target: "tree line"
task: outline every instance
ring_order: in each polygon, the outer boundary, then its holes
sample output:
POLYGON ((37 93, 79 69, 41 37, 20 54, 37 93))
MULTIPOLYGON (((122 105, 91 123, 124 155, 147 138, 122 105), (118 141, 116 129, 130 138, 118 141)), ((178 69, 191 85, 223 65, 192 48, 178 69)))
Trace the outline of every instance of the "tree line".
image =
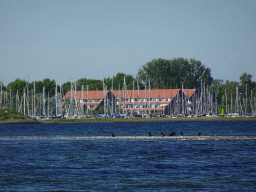
MULTIPOLYGON (((118 73, 111 78, 109 77, 101 80, 82 78, 76 81, 76 90, 81 91, 83 85, 85 90, 92 90, 103 90, 103 80, 108 90, 111 90, 113 84, 113 90, 124 89, 124 78, 125 76, 126 89, 133 89, 137 90, 139 85, 139 89, 148 89, 150 84, 150 89, 165 89, 183 88, 193 89, 191 88, 200 89, 202 84, 210 89, 211 88, 217 90, 217 97, 218 103, 224 103, 223 95, 227 95, 228 102, 230 103, 231 99, 231 94, 233 95, 232 100, 234 100, 236 92, 236 87, 238 87, 240 96, 244 98, 246 97, 256 97, 256 82, 252 82, 252 75, 244 73, 240 76, 240 82, 229 81, 227 80, 224 84, 224 80, 214 79, 211 74, 211 69, 202 64, 201 61, 195 59, 175 58, 166 60, 161 58, 157 59, 153 59, 142 66, 135 77, 131 75, 122 73, 118 73)), ((9 83, 6 87, 2 84, 2 90, 7 92, 11 90, 14 93, 18 92, 20 96, 24 91, 24 89, 32 90, 34 86, 34 82, 29 82, 18 78, 14 81, 9 83)), ((41 81, 35 81, 35 88, 36 93, 43 93, 43 87, 45 87, 45 94, 54 97, 56 87, 56 81, 46 78, 41 81)), ((67 82, 61 85, 57 85, 58 93, 61 87, 61 93, 65 94, 71 90, 71 83, 74 85, 74 82, 67 82)))

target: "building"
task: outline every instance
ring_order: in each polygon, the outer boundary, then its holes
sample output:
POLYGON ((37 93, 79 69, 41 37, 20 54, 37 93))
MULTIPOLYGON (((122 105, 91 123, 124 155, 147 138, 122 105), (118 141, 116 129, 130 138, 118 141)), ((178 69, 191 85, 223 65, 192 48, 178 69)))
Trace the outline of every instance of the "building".
POLYGON ((178 114, 186 111, 190 111, 191 105, 193 101, 192 98, 196 93, 196 89, 149 89, 147 90, 123 90, 105 91, 101 90, 95 91, 71 91, 67 92, 63 99, 73 99, 76 105, 79 109, 84 108, 85 113, 89 111, 98 109, 105 106, 105 108, 110 110, 110 113, 119 113, 121 109, 122 113, 131 113, 135 112, 140 113, 147 113, 170 114, 178 114))

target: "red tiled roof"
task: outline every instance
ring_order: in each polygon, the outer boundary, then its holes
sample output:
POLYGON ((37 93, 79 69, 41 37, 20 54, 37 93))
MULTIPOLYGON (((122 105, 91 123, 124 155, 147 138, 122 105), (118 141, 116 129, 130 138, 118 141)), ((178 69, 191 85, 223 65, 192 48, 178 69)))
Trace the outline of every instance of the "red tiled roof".
MULTIPOLYGON (((113 93, 117 98, 122 97, 125 95, 126 99, 137 98, 149 98, 149 96, 154 99, 155 98, 174 98, 180 90, 181 89, 152 89, 148 90, 139 90, 139 93, 138 90, 128 90, 124 91, 120 90, 114 90, 113 93), (150 92, 150 96, 149 94, 150 92)), ((102 89, 97 91, 88 91, 88 99, 103 99, 104 97, 102 89)), ((87 91, 84 91, 83 94, 83 98, 82 97, 82 91, 73 91, 73 98, 78 99, 83 99, 87 99, 87 91)), ((196 89, 183 89, 183 93, 188 96, 190 97, 195 93, 196 89)), ((70 93, 72 92, 70 91, 68 91, 64 97, 71 97, 70 93)))
POLYGON ((196 89, 184 89, 182 90, 184 94, 188 97, 190 97, 195 93, 196 89))
MULTIPOLYGON (((102 99, 104 98, 103 93, 103 91, 101 90, 97 91, 88 91, 88 99, 102 99)), ((72 91, 73 97, 74 99, 87 99, 87 91, 84 91, 82 95, 82 91, 72 91), (83 98, 82 97, 83 95, 83 98)), ((68 97, 71 98, 71 91, 68 91, 64 97, 68 97)))
MULTIPOLYGON (((138 101, 140 102, 136 101, 134 102, 124 102, 128 105, 129 104, 133 104, 137 105, 137 104, 141 105, 145 104, 149 104, 148 100, 147 102, 145 101, 146 102, 142 101, 143 102, 138 101)), ((150 101, 150 104, 168 104, 172 101, 150 101)), ((124 104, 123 100, 121 103, 122 104, 124 104)))
MULTIPOLYGON (((135 111, 133 112, 140 111, 145 111, 145 110, 149 111, 149 108, 139 108, 139 111, 136 107, 135 109, 131 108, 126 108, 128 109, 122 109, 124 113, 125 112, 127 111, 125 110, 130 111, 135 111)), ((150 111, 153 112, 154 110, 157 111, 162 111, 166 109, 164 108, 150 108, 150 111)))
MULTIPOLYGON (((152 98, 174 98, 179 91, 181 89, 152 89, 148 90, 139 90, 139 93, 138 90, 134 90, 134 93, 133 90, 127 90, 124 92, 127 99, 130 98, 149 98, 149 95, 151 99, 152 98), (149 94, 150 92, 150 95, 149 94)), ((119 91, 113 91, 113 94, 117 97, 119 97, 119 91)), ((122 97, 122 93, 120 90, 120 97, 122 97)))

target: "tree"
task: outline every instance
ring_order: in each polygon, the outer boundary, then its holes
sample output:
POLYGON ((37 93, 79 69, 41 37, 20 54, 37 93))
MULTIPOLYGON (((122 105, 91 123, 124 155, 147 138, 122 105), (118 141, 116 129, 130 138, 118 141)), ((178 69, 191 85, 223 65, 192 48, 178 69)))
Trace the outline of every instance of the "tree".
MULTIPOLYGON (((120 84, 120 89, 122 89, 124 85, 124 76, 125 78, 126 86, 127 90, 132 90, 133 88, 133 81, 134 83, 134 89, 137 89, 137 80, 132 77, 134 76, 130 75, 127 75, 123 73, 118 73, 115 77, 111 78, 108 78, 106 82, 105 83, 109 91, 111 89, 112 83, 112 78, 113 80, 113 90, 119 90, 119 86, 120 84)), ((143 86, 141 82, 138 82, 140 89, 144 88, 144 84, 143 86)))
POLYGON ((22 80, 18 78, 13 82, 9 83, 7 87, 7 91, 9 92, 11 88, 11 91, 16 94, 17 90, 20 96, 21 95, 22 95, 24 91, 24 90, 27 86, 27 82, 24 80, 22 80))
POLYGON ((71 90, 71 84, 68 80, 68 82, 64 83, 62 86, 63 93, 64 95, 69 91, 71 90))
MULTIPOLYGON (((214 88, 218 88, 218 89, 222 87, 223 85, 224 80, 219 79, 215 79, 214 78, 213 83, 214 88)), ((228 83, 229 85, 229 82, 226 82, 226 85, 228 83)))
POLYGON ((0 85, 1 87, 1 83, 2 83, 2 91, 6 91, 6 85, 5 87, 4 83, 1 82, 0 81, 0 85))
POLYGON ((96 90, 97 87, 98 90, 102 90, 103 86, 103 84, 101 80, 97 80, 91 79, 82 78, 76 81, 77 86, 77 90, 81 91, 82 89, 82 85, 84 85, 84 90, 87 90, 87 86, 88 84, 88 89, 91 90, 96 90))
MULTIPOLYGON (((56 84, 55 80, 51 80, 48 78, 45 79, 42 81, 42 87, 40 87, 40 90, 43 90, 43 88, 42 88, 44 85, 45 89, 45 94, 48 95, 48 92, 50 97, 55 95, 55 92, 56 84)), ((32 83, 33 85, 33 81, 30 85, 30 87, 32 83)), ((59 86, 57 87, 58 89, 59 91, 59 86)))
POLYGON ((152 61, 145 64, 139 69, 137 76, 139 80, 145 82, 149 79, 152 84, 152 88, 181 88, 183 82, 184 87, 191 88, 199 88, 201 84, 201 78, 206 85, 211 85, 213 79, 211 76, 211 69, 205 67, 201 62, 194 59, 189 60, 182 58, 175 58, 171 60, 167 60, 159 58, 158 60, 154 59, 152 61))
POLYGON ((248 84, 249 85, 250 85, 252 81, 251 82, 252 76, 252 75, 245 73, 243 73, 240 77, 240 81, 242 85, 248 84))

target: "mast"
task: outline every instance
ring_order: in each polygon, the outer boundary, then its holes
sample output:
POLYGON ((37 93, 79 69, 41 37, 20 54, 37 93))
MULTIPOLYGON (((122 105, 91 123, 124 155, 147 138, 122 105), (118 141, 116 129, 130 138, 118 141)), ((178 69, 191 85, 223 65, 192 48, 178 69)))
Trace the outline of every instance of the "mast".
POLYGON ((75 101, 75 114, 77 117, 77 95, 76 91, 77 87, 76 84, 76 80, 75 83, 75 97, 74 95, 75 101))
POLYGON ((251 113, 252 115, 254 113, 253 104, 252 89, 251 91, 251 97, 250 101, 251 113))
POLYGON ((134 77, 133 79, 133 114, 134 112, 134 77))
POLYGON ((106 102, 105 89, 104 78, 103 80, 103 90, 104 104, 104 116, 106 116, 106 102))
POLYGON ((34 90, 33 88, 31 94, 32 101, 31 105, 32 103, 31 112, 31 116, 34 117, 34 90))
POLYGON ((181 98, 182 104, 182 116, 184 116, 184 100, 183 87, 183 81, 182 84, 182 100, 181 98))
POLYGON ((45 86, 43 86, 43 114, 45 117, 45 86))
POLYGON ((217 100, 218 88, 217 88, 215 97, 216 107, 216 113, 218 116, 217 105, 217 100))
POLYGON ((30 116, 30 114, 29 110, 30 112, 29 107, 29 85, 27 83, 27 99, 26 97, 27 101, 27 106, 28 116, 30 116))
POLYGON ((149 81, 149 116, 151 112, 150 99, 150 79, 149 81))
MULTIPOLYGON (((158 100, 157 97, 158 99, 157 90, 157 86, 156 89, 156 109, 157 107, 158 103, 157 105, 158 100)), ((158 111, 157 110, 157 112, 158 112, 158 111)))
MULTIPOLYGON (((163 103, 165 104, 165 88, 164 91, 164 96, 163 103)), ((162 114, 164 115, 165 114, 164 111, 164 106, 163 108, 162 114)), ((161 105, 163 106, 165 105, 163 105, 161 105)))
POLYGON ((71 115, 73 115, 72 112, 73 111, 72 107, 73 99, 73 90, 72 81, 71 83, 71 91, 70 102, 69 106, 68 113, 71 113, 71 115))
POLYGON ((24 113, 22 114, 26 115, 25 112, 25 87, 24 89, 24 97, 23 95, 24 99, 24 106, 23 104, 24 108, 24 113))
POLYGON ((119 116, 120 114, 120 107, 121 103, 120 90, 120 83, 119 86, 119 116))
POLYGON ((9 109, 12 110, 11 105, 11 90, 10 88, 9 101, 9 109))
MULTIPOLYGON (((200 102, 200 116, 202 113, 202 99, 203 95, 202 84, 202 78, 201 81, 201 89, 200 102)), ((217 111, 217 108, 216 109, 217 111)))
POLYGON ((206 107, 205 109, 206 105, 206 93, 205 84, 205 80, 204 78, 203 88, 204 92, 203 97, 203 114, 207 113, 206 112, 206 107))
POLYGON ((144 97, 144 101, 145 105, 144 103, 145 109, 144 113, 146 113, 146 98, 147 100, 146 93, 146 87, 147 79, 147 75, 146 77, 145 86, 144 97))
POLYGON ((225 88, 225 93, 226 105, 226 114, 227 112, 227 97, 226 90, 225 88))
POLYGON ((96 105, 97 107, 97 102, 98 92, 98 88, 96 86, 96 105))
POLYGON ((137 82, 137 95, 138 93, 137 99, 138 97, 137 103, 138 107, 137 108, 137 114, 139 114, 139 106, 140 108, 139 103, 139 88, 138 79, 137 82))
MULTIPOLYGON (((88 114, 88 84, 87 86, 87 116, 88 114)), ((103 88, 104 90, 104 85, 103 88)), ((103 79, 103 81, 104 81, 104 80, 103 79)), ((103 82, 103 84, 104 84, 104 83, 103 82)), ((104 95, 104 94, 103 93, 103 95, 104 95)))
POLYGON ((82 104, 82 110, 81 108, 82 112, 82 116, 84 113, 84 107, 83 109, 84 103, 83 95, 84 93, 84 85, 82 85, 82 92, 81 96, 82 104))
POLYGON ((0 99, 1 109, 2 107, 2 79, 1 81, 1 101, 0 99))
POLYGON ((230 113, 234 112, 233 111, 232 108, 232 92, 231 95, 231 106, 230 113))
POLYGON ((126 101, 126 88, 125 75, 124 78, 124 104, 126 112, 126 116, 127 118, 127 114, 126 101))
POLYGON ((55 94, 55 116, 57 116, 57 81, 56 81, 55 94))
POLYGON ((245 108, 245 115, 246 117, 247 107, 247 82, 246 85, 246 95, 245 108))
POLYGON ((239 101, 238 96, 239 98, 238 93, 238 85, 236 88, 236 113, 240 114, 239 113, 239 101))
POLYGON ((113 107, 114 103, 113 98, 113 77, 112 80, 112 85, 111 94, 112 92, 111 97, 112 104, 111 107, 112 107, 111 110, 111 116, 113 113, 113 107))
POLYGON ((35 79, 34 81, 34 118, 36 115, 36 106, 35 103, 36 105, 35 98, 35 79))
POLYGON ((16 99, 16 110, 18 113, 18 98, 19 98, 18 94, 18 90, 17 88, 16 99))
POLYGON ((47 113, 49 119, 49 109, 50 105, 49 98, 49 90, 48 92, 48 96, 47 109, 47 113))

